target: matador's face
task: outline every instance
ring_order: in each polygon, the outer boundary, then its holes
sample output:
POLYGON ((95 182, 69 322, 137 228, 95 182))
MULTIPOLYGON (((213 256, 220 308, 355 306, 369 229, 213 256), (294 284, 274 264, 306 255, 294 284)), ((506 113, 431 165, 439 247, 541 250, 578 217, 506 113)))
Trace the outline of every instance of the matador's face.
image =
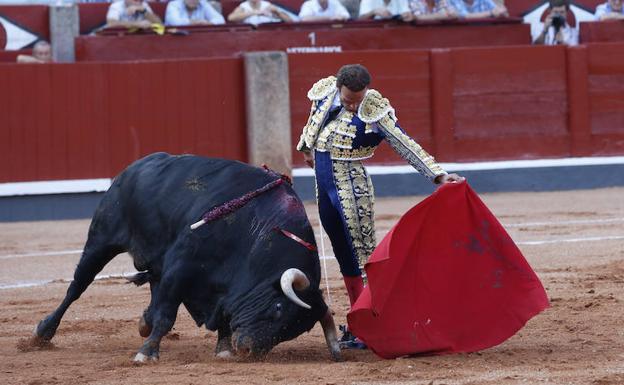
POLYGON ((342 105, 347 111, 356 113, 359 106, 362 102, 368 89, 367 87, 360 91, 352 91, 344 85, 340 87, 340 101, 342 105))

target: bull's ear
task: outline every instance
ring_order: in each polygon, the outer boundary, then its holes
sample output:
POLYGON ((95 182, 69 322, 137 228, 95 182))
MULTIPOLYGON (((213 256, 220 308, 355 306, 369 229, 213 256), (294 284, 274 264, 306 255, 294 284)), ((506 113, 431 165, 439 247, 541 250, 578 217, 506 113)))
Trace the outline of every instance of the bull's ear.
POLYGON ((275 290, 279 292, 281 292, 280 278, 279 276, 272 280, 272 282, 271 287, 275 290))

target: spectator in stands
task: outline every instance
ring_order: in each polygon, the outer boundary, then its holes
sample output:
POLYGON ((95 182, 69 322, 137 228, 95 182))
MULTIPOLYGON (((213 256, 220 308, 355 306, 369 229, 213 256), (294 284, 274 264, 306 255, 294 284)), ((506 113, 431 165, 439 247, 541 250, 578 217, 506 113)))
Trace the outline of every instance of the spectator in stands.
POLYGON ((508 17, 509 15, 505 6, 501 4, 498 4, 492 0, 450 0, 455 11, 460 18, 470 19, 483 18, 489 18, 508 17))
POLYGON ((409 6, 415 20, 420 20, 424 21, 429 20, 441 20, 457 18, 457 13, 453 7, 449 4, 449 0, 409 0, 409 6))
POLYGON ((548 45, 578 45, 578 29, 569 25, 567 21, 567 13, 569 6, 567 0, 550 0, 548 14, 543 23, 536 23, 532 24, 531 28, 533 40, 533 44, 548 45))
POLYGON ((411 21, 413 17, 408 4, 408 0, 362 0, 360 5, 359 20, 370 19, 380 20, 387 19, 399 19, 407 22, 411 21))
POLYGON ((33 45, 32 55, 18 55, 16 59, 17 63, 49 63, 53 61, 52 58, 51 46, 48 42, 41 40, 33 45))
POLYGON ((264 23, 279 22, 292 22, 293 20, 291 16, 282 9, 265 0, 246 0, 239 5, 228 17, 229 22, 244 23, 256 25, 264 23))
POLYGON ((210 4, 205 0, 172 0, 167 5, 165 17, 165 25, 172 26, 205 25, 225 24, 225 20, 221 14, 210 4))
POLYGON ((160 19, 152 10, 146 1, 138 0, 118 0, 110 4, 106 17, 107 21, 107 27, 148 28, 153 24, 158 24, 163 22, 160 19))
POLYGON ((608 0, 606 3, 598 5, 596 8, 595 16, 595 20, 600 21, 607 20, 611 20, 624 19, 624 8, 622 5, 622 0, 608 0))
POLYGON ((326 21, 347 20, 351 17, 349 13, 339 0, 307 0, 302 5, 299 15, 300 21, 326 21))

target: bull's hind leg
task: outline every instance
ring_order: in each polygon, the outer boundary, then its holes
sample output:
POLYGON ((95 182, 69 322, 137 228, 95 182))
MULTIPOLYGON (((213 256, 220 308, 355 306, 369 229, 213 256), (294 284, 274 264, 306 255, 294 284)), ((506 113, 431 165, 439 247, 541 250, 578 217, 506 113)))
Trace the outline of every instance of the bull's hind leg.
POLYGON ((70 284, 64 299, 58 308, 41 321, 37 325, 33 339, 34 343, 51 340, 54 336, 64 314, 71 304, 78 299, 81 295, 93 281, 95 277, 104 267, 109 262, 118 254, 124 251, 121 248, 108 245, 102 246, 101 245, 95 246, 91 239, 86 245, 81 258, 75 271, 73 280, 70 284))

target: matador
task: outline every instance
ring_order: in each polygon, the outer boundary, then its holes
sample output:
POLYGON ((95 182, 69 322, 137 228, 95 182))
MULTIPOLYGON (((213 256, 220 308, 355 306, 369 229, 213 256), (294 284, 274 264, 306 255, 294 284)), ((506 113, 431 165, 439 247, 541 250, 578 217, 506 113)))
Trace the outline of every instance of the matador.
POLYGON ((373 186, 362 161, 372 157, 377 146, 385 139, 396 152, 419 172, 435 183, 458 182, 464 180, 460 176, 445 172, 426 151, 404 132, 397 122, 396 114, 389 101, 377 91, 368 87, 371 80, 368 70, 360 64, 344 65, 335 76, 330 76, 317 81, 306 95, 312 102, 311 112, 296 149, 302 151, 306 162, 315 169, 317 200, 321 222, 330 239, 334 253, 340 267, 352 307, 363 288, 362 268, 376 245, 374 222, 374 195, 373 186))

